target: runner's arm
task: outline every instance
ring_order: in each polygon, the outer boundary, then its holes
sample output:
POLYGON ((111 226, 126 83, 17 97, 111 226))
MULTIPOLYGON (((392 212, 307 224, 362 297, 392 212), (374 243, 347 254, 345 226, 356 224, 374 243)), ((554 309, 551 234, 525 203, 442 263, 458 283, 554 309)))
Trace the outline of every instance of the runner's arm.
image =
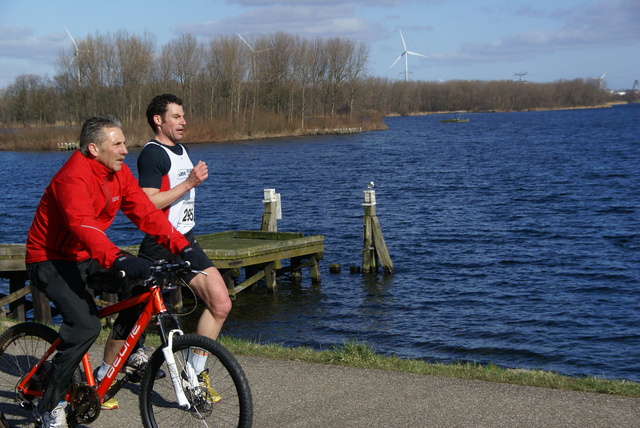
POLYGON ((206 163, 199 161, 191 171, 187 179, 174 187, 168 190, 163 191, 159 188, 151 187, 143 187, 142 189, 157 208, 162 209, 166 208, 168 206, 205 180, 208 176, 208 169, 206 163))

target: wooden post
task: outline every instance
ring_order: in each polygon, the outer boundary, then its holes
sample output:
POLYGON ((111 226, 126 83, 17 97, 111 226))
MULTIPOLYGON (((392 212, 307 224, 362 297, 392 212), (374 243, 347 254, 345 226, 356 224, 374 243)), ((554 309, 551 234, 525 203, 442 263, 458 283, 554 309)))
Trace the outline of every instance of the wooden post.
POLYGON ((388 274, 393 273, 393 265, 387 249, 376 212, 376 200, 372 182, 369 186, 368 190, 364 191, 364 203, 362 204, 365 208, 364 220, 363 243, 363 258, 362 269, 364 273, 375 273, 378 269, 378 258, 383 268, 384 272, 388 274))
POLYGON ((273 232, 277 232, 277 220, 282 218, 280 206, 280 194, 276 194, 274 189, 264 189, 264 200, 262 201, 264 204, 264 213, 262 219, 261 231, 273 232))
POLYGON ((303 261, 301 257, 293 257, 290 259, 291 269, 291 283, 298 285, 302 283, 302 271, 300 267, 303 261))
POLYGON ((314 255, 310 260, 311 263, 310 268, 310 275, 312 282, 312 284, 318 284, 321 282, 321 278, 320 273, 319 264, 316 256, 314 255))
POLYGON ((364 227, 363 236, 364 240, 363 245, 363 261, 362 266, 363 272, 368 273, 377 272, 377 263, 375 255, 375 249, 373 243, 373 235, 371 218, 376 216, 376 212, 375 191, 371 190, 364 191, 364 201, 363 206, 365 207, 364 214, 364 227))
POLYGON ((273 266, 275 262, 269 263, 265 266, 264 271, 265 282, 268 290, 272 292, 276 292, 277 287, 276 276, 276 271, 273 266))
MULTIPOLYGON (((23 298, 9 304, 9 308, 11 313, 11 317, 23 323, 26 319, 25 300, 23 296, 23 298)), ((25 287, 29 287, 29 285, 26 285, 26 278, 27 280, 26 272, 16 272, 11 275, 10 280, 9 295, 25 287)))
MULTIPOLYGON (((277 220, 282 218, 280 200, 280 194, 275 192, 275 189, 264 189, 264 200, 262 201, 264 204, 264 213, 262 219, 261 231, 270 232, 277 232, 277 220)), ((282 268, 281 260, 276 260, 273 265, 273 269, 277 270, 282 268)))
POLYGON ((35 287, 32 287, 31 290, 33 305, 34 321, 39 323, 50 324, 52 323, 51 308, 49 300, 46 296, 35 287))

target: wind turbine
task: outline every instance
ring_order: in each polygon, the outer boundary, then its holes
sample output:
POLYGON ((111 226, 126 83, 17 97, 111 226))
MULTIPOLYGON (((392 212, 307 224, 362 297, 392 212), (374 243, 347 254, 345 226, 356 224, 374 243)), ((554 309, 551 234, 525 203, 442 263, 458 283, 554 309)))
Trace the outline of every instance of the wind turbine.
POLYGON ((390 70, 404 55, 405 59, 405 82, 408 81, 408 55, 413 55, 428 58, 428 56, 414 52, 408 50, 402 33, 400 29, 399 30, 402 41, 404 49, 404 50, 398 58, 394 62, 390 67, 390 70))
POLYGON ((79 62, 77 58, 78 57, 80 52, 81 52, 76 42, 69 31, 65 25, 64 27, 72 42, 74 47, 74 53, 72 58, 69 64, 69 68, 74 62, 75 60, 77 71, 77 78, 78 84, 80 81, 80 69, 79 62))
POLYGON ((238 33, 235 34, 247 45, 251 52, 251 68, 252 78, 254 82, 253 101, 253 105, 252 109, 250 126, 252 127, 253 125, 256 107, 257 99, 258 84, 256 76, 255 61, 255 55, 269 49, 256 50, 238 33))
POLYGON ((600 76, 598 80, 599 80, 599 89, 605 89, 605 85, 604 78, 607 73, 605 72, 604 74, 600 76))
POLYGON ((78 55, 80 51, 77 44, 66 26, 64 26, 65 29, 74 47, 74 55, 71 61, 72 62, 75 60, 78 55))
POLYGON ((266 51, 270 50, 271 48, 256 50, 238 33, 235 34, 248 46, 252 53, 252 55, 260 53, 266 51))
POLYGON ((519 81, 521 82, 523 81, 522 77, 528 74, 528 70, 527 72, 514 72, 514 75, 519 77, 519 81))
POLYGON ((253 47, 238 33, 235 34, 249 47, 249 49, 253 52, 251 53, 255 53, 255 51, 253 47))

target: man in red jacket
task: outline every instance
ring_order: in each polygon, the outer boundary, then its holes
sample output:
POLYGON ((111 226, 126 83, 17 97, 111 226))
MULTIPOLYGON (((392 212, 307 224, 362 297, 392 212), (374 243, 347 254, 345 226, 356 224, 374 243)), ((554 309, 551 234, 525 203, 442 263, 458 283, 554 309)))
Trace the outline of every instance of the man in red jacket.
POLYGON ((66 420, 64 396, 74 371, 100 332, 101 326, 96 306, 86 284, 87 272, 91 265, 99 264, 103 268, 124 271, 129 279, 144 279, 150 275, 149 261, 124 253, 110 241, 105 232, 113 221, 118 210, 122 211, 139 229, 155 238, 158 243, 191 263, 195 270, 205 264, 180 232, 174 228, 163 213, 156 208, 139 186, 131 171, 123 162, 127 153, 124 136, 118 121, 112 118, 95 117, 86 121, 82 128, 79 148, 54 176, 43 194, 27 237, 26 252, 27 273, 31 282, 51 300, 60 312, 63 322, 59 332, 63 342, 52 361, 52 371, 49 384, 38 407, 45 427, 66 427, 66 420))

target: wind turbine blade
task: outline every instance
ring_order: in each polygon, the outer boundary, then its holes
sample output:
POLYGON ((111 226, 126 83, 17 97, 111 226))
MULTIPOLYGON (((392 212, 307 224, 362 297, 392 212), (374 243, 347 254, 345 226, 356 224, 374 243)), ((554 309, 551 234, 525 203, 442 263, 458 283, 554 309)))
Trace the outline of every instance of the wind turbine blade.
POLYGON ((251 51, 254 51, 253 47, 243 38, 240 34, 236 33, 239 38, 248 46, 251 51))
POLYGON ((78 50, 78 47, 75 41, 71 35, 71 34, 65 25, 64 27, 68 34, 75 48, 76 54, 78 50))
POLYGON ((422 56, 420 57, 428 58, 428 56, 421 54, 409 51, 406 52, 406 53, 417 56, 422 56))
POLYGON ((400 55, 394 62, 390 67, 390 69, 400 60, 405 53, 404 53, 400 55))
POLYGON ((401 37, 403 45, 405 51, 407 51, 407 48, 403 35, 401 31, 401 29, 399 29, 399 30, 401 37))

